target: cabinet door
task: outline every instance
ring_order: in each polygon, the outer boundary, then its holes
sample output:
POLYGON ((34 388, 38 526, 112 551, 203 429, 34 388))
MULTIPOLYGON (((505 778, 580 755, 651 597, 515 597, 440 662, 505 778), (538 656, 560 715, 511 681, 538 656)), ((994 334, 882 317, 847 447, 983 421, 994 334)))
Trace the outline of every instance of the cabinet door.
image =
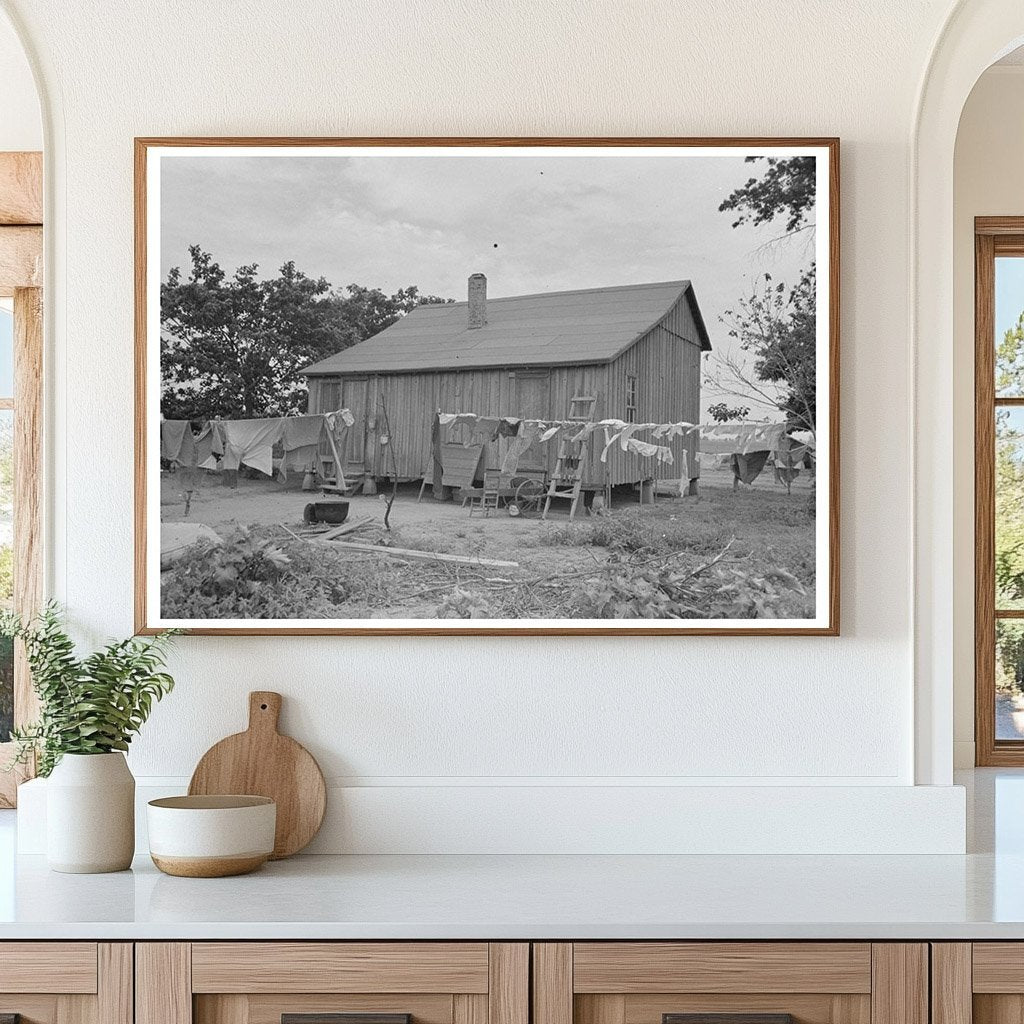
POLYGON ((539 943, 534 948, 534 1024, 928 1024, 928 952, 925 944, 818 943, 613 942, 609 943, 539 943))
POLYGON ((218 943, 141 943, 136 948, 137 1024, 528 1024, 529 946, 521 943, 292 943, 218 943))
POLYGON ((937 943, 932 946, 934 1024, 1016 1024, 1024 1019, 1024 942, 977 942, 971 943, 937 943))
POLYGON ((14 1024, 132 1024, 132 946, 128 943, 52 942, 0 942, 0 1019, 14 1024))

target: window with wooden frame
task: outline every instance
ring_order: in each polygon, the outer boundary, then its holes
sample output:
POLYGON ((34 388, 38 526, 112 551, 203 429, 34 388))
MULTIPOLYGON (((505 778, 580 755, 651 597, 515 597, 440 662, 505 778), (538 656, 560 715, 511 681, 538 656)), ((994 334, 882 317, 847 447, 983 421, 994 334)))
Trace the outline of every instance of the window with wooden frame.
MULTIPOLYGON (((0 606, 12 607, 25 618, 37 613, 42 601, 42 349, 42 158, 40 153, 0 153, 0 606)), ((7 765, 15 752, 10 740, 10 729, 35 719, 37 707, 22 649, 0 645, 0 761, 7 765)), ((0 806, 14 806, 17 786, 29 771, 0 772, 0 806)))
POLYGON ((637 402, 638 380, 637 376, 633 374, 627 374, 626 381, 625 421, 631 423, 637 421, 637 402))
POLYGON ((976 398, 975 449, 976 560, 975 577, 976 711, 976 762, 980 765, 1024 765, 1024 217, 979 217, 975 221, 976 279, 975 318, 975 384, 976 398))

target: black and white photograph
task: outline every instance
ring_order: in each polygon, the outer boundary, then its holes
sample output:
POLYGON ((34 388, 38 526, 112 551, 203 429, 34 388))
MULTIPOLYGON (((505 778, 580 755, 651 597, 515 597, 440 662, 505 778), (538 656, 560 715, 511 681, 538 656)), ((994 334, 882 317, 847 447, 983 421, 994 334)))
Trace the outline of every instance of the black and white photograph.
POLYGON ((137 603, 142 631, 180 627, 199 632, 837 633, 837 145, 834 140, 673 142, 669 140, 368 140, 180 140, 138 139, 137 550, 137 603))

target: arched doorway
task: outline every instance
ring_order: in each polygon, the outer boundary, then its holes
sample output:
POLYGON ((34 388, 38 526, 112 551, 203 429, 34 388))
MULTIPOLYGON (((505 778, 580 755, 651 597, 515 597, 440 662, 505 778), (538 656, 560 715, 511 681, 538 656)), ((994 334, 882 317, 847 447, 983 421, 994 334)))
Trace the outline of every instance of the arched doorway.
POLYGON ((973 650, 973 615, 966 619, 962 612, 964 590, 973 593, 973 548, 965 549, 973 534, 955 520, 962 503, 955 498, 962 465, 954 472, 954 450, 959 451, 953 417, 955 352, 954 311, 954 154, 960 115, 977 80, 990 65, 1024 41, 1024 9, 1017 0, 963 0, 952 12, 939 37, 923 79, 911 143, 912 210, 909 228, 912 264, 911 307, 914 354, 914 583, 916 735, 916 781, 921 784, 950 784, 954 760, 954 681, 958 695, 965 683, 973 688, 973 679, 956 678, 955 666, 962 666, 966 642, 973 650))
MULTIPOLYGON (((14 25, 0 13, 0 128, 0 604, 30 615, 42 600, 42 313, 43 199, 42 170, 43 124, 34 74, 14 25)), ((34 716, 27 666, 9 638, 0 638, 0 755, 6 764, 11 759, 10 730, 34 716)), ((0 807, 14 803, 17 774, 0 774, 0 807)))

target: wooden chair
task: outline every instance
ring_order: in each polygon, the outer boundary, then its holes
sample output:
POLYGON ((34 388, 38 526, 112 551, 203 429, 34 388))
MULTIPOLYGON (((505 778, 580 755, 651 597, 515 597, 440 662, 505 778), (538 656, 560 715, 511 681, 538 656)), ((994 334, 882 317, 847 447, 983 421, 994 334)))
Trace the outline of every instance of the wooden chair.
POLYGON ((479 494, 473 494, 469 499, 469 515, 472 516, 477 510, 485 516, 489 515, 492 510, 496 511, 499 507, 501 497, 502 477, 500 470, 485 470, 483 476, 483 485, 479 494))

